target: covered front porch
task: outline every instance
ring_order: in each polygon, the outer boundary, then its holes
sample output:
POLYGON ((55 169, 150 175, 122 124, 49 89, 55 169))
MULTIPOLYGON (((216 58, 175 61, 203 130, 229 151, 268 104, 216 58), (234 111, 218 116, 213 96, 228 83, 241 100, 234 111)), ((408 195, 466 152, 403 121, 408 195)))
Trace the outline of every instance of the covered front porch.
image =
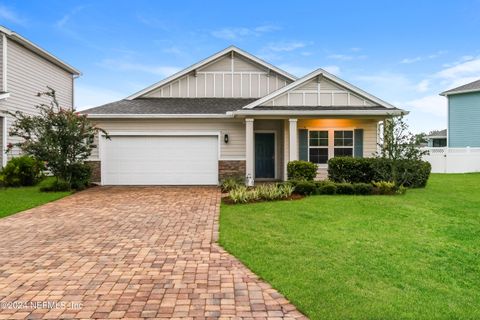
POLYGON ((356 117, 321 118, 303 117, 275 118, 249 117, 245 119, 246 145, 246 179, 248 185, 252 185, 256 182, 267 181, 282 181, 287 180, 287 165, 289 161, 298 160, 310 161, 318 164, 319 169, 317 176, 319 180, 327 177, 327 160, 333 157, 340 156, 367 157, 373 155, 377 149, 378 125, 385 117, 372 117, 368 118, 356 117))

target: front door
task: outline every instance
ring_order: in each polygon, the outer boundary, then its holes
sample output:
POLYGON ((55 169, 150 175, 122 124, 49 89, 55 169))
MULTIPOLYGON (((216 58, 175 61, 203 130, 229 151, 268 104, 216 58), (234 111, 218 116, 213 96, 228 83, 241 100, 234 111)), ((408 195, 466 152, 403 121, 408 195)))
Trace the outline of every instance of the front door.
POLYGON ((275 137, 274 133, 255 133, 255 178, 275 178, 275 137))

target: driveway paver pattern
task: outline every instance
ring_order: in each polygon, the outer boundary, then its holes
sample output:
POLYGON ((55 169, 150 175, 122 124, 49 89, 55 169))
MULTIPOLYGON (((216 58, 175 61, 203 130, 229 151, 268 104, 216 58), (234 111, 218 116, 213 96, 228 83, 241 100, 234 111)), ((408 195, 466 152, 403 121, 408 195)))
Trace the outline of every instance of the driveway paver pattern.
POLYGON ((30 210, 0 220, 0 319, 114 318, 121 319, 169 318, 196 319, 240 318, 247 319, 284 319, 305 318, 293 305, 269 285, 262 281, 235 258, 217 245, 220 195, 217 188, 209 187, 96 187, 30 210))

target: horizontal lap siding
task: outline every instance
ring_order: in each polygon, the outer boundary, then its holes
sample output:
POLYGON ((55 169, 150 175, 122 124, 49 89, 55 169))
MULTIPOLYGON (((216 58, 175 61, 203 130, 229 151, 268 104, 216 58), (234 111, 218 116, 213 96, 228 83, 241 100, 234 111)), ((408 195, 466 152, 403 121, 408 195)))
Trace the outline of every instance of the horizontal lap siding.
MULTIPOLYGON (((72 107, 73 84, 72 75, 22 46, 12 40, 8 40, 7 70, 8 70, 7 78, 8 90, 10 97, 6 100, 5 104, 8 110, 12 112, 20 111, 26 113, 33 114, 37 112, 35 106, 41 103, 48 103, 51 101, 45 97, 41 98, 36 96, 37 93, 46 91, 48 86, 52 87, 56 92, 57 98, 62 107, 72 107)), ((9 142, 15 143, 20 139, 13 137, 9 137, 9 142)), ((13 150, 13 155, 19 154, 20 150, 13 150)), ((13 119, 10 116, 8 120, 10 124, 13 119)))
POLYGON ((345 128, 352 129, 364 129, 363 148, 363 157, 371 157, 377 150, 377 128, 378 120, 370 119, 302 119, 298 119, 298 128, 301 129, 322 129, 320 128, 329 129, 340 129, 345 128))
POLYGON ((448 145, 450 147, 480 147, 480 92, 476 92, 474 93, 469 93, 453 95, 449 96, 449 111, 448 145))
MULTIPOLYGON (((234 160, 245 159, 245 125, 243 120, 215 119, 186 119, 182 120, 178 119, 161 119, 127 120, 112 120, 102 120, 96 121, 96 124, 110 133, 119 132, 141 132, 146 134, 154 132, 221 132, 220 140, 220 158, 226 160, 230 159, 234 160), (229 134, 229 142, 225 143, 223 140, 224 134, 229 134)), ((98 149, 94 149, 91 159, 98 159, 98 149)))

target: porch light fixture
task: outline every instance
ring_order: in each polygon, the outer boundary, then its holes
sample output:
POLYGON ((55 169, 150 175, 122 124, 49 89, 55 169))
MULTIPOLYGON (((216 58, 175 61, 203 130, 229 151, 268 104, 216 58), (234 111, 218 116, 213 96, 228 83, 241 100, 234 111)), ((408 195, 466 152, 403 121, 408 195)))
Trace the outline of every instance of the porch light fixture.
POLYGON ((229 138, 228 134, 225 134, 224 137, 224 142, 227 143, 229 142, 229 138))

